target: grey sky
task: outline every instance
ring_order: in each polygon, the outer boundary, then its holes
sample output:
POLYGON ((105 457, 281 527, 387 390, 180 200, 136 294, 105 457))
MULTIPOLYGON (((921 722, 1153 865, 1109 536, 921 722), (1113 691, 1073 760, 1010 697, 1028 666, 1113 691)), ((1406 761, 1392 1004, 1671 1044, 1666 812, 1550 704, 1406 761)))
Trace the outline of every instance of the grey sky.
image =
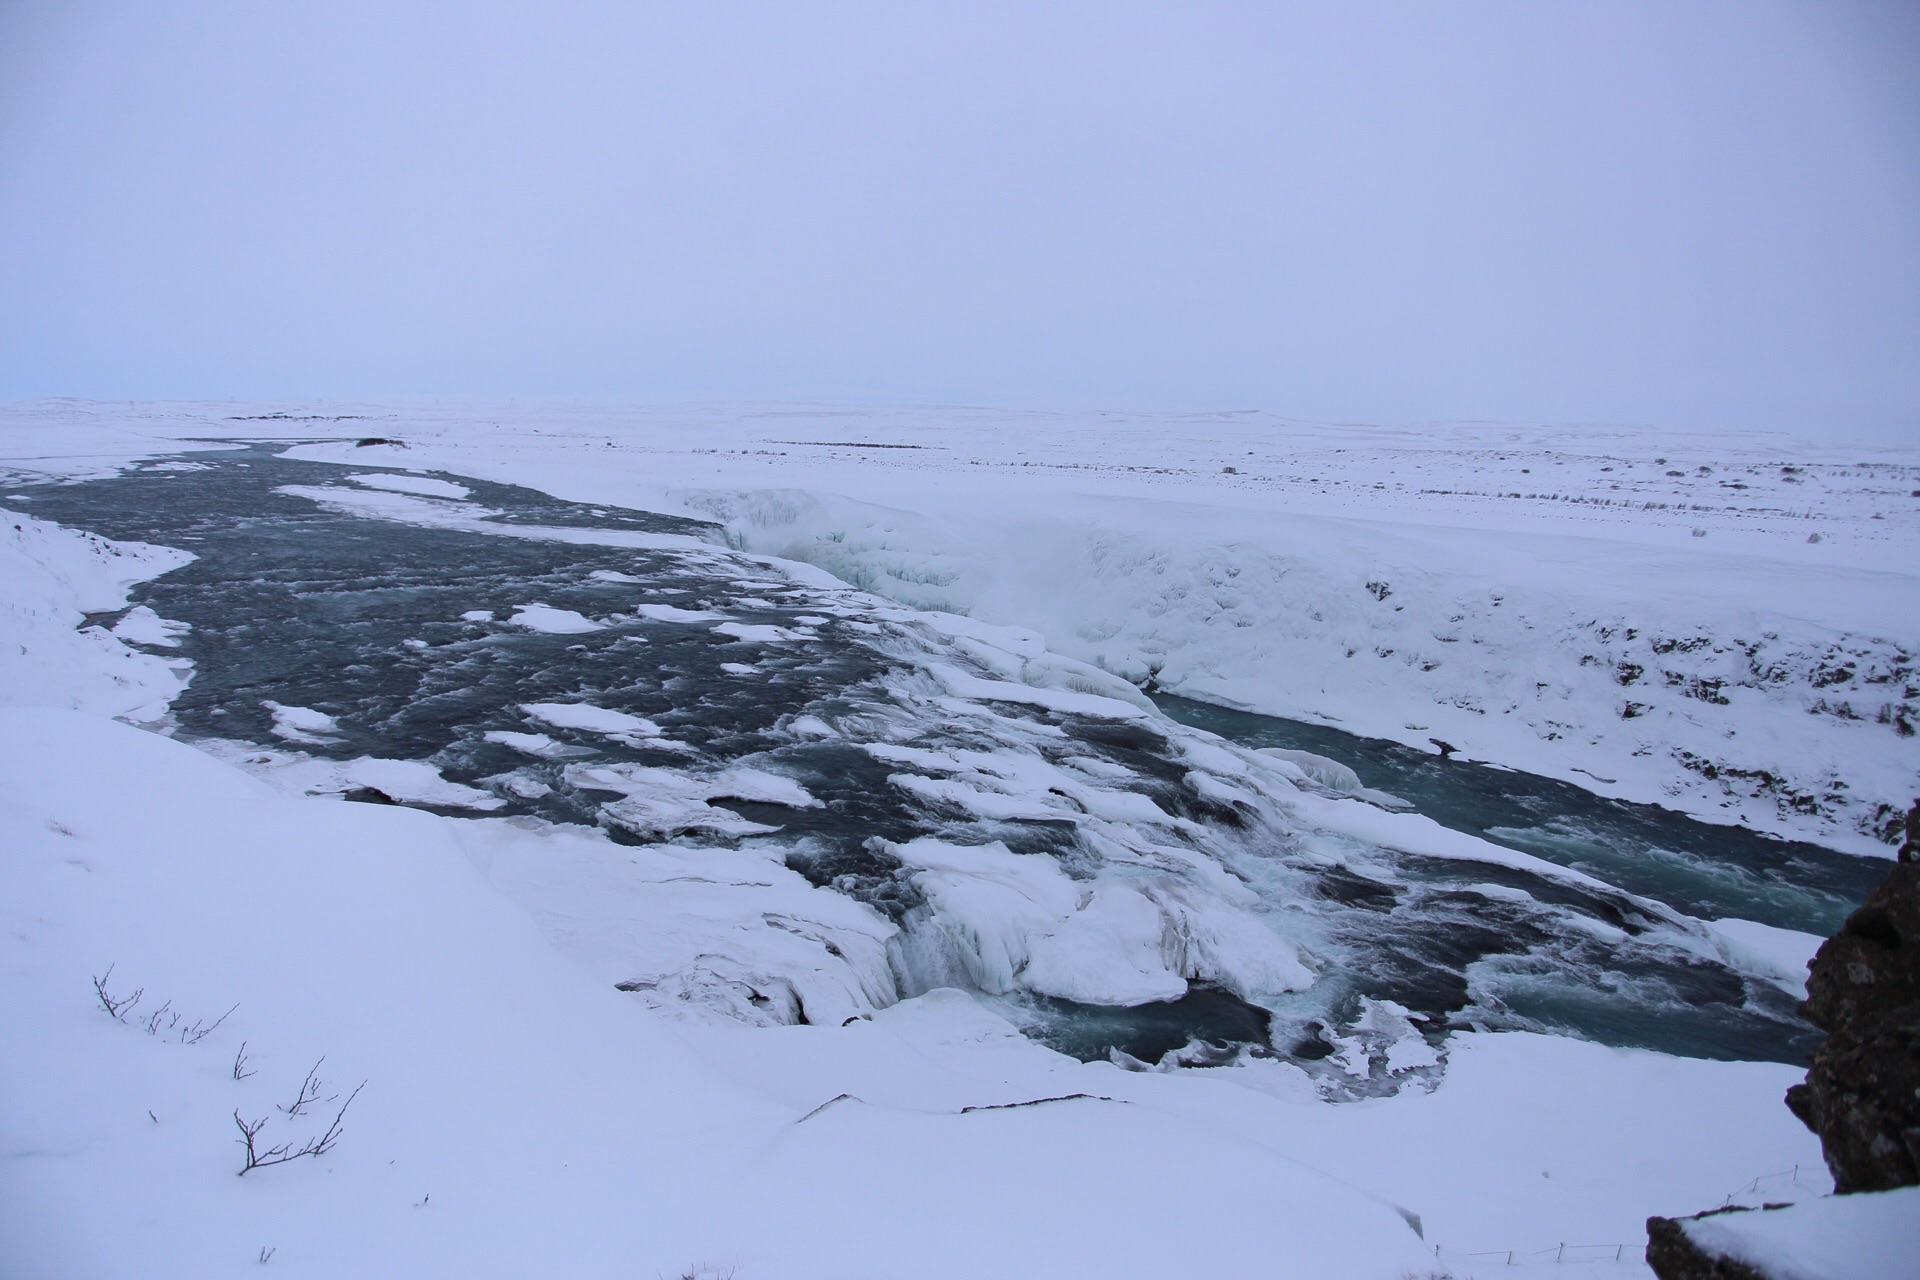
POLYGON ((1246 407, 1328 417, 1655 421, 1920 438, 1920 9, 1911 3, 1087 4, 895 3, 871 4, 6 4, 0 8, 0 396, 290 396, 406 393, 799 396, 1246 407))

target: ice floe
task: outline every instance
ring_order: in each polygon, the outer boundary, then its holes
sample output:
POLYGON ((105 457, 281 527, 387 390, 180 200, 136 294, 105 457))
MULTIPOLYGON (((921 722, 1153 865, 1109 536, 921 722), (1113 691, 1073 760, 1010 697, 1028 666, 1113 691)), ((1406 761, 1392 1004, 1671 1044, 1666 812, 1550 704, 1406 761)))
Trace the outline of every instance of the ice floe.
POLYGON ((274 735, 290 742, 306 744, 319 744, 332 742, 339 735, 339 725, 333 716, 310 708, 286 705, 270 700, 263 700, 262 705, 271 713, 273 720, 272 731, 274 735))
POLYGON ((536 602, 518 606, 507 620, 509 624, 551 634, 578 634, 602 629, 602 625, 575 611, 536 602))
POLYGON ((430 497, 460 500, 469 497, 472 491, 463 485, 426 476, 379 473, 355 473, 346 478, 353 482, 374 489, 430 497))
POLYGON ((543 702, 520 704, 520 710, 536 720, 553 727, 585 731, 628 742, 659 737, 663 731, 658 724, 646 718, 585 703, 564 703, 543 702))

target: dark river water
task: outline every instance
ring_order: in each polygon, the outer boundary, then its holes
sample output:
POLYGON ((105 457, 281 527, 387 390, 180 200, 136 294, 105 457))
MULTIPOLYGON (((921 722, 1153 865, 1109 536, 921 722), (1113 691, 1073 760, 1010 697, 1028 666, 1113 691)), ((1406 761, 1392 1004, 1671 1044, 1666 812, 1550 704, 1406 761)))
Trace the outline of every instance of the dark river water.
POLYGON ((1364 785, 1391 793, 1446 826, 1585 872, 1636 894, 1660 900, 1702 919, 1738 918, 1828 936, 1886 875, 1887 864, 1802 842, 1773 839, 1742 828, 1704 823, 1668 809, 1598 796, 1572 784, 1508 769, 1449 759, 1387 740, 1358 736, 1323 726, 1255 714, 1162 694, 1154 700, 1168 717, 1250 746, 1306 750, 1353 767, 1364 785))
POLYGON ((177 651, 195 664, 191 684, 172 705, 177 736, 288 749, 271 704, 322 712, 334 726, 297 749, 321 758, 425 760, 445 778, 491 796, 492 812, 602 829, 615 842, 718 846, 759 839, 808 880, 866 902, 908 931, 931 928, 929 902, 891 847, 924 836, 1052 856, 1075 877, 1097 870, 1101 857, 1072 821, 969 816, 889 782, 902 771, 860 748, 861 732, 941 751, 1021 751, 1094 764, 1189 825, 1192 847, 1259 872, 1250 882, 1290 886, 1273 911, 1311 922, 1323 970, 1313 989, 1256 1005, 1201 983, 1183 1000, 1122 1008, 1020 997, 1031 1034, 1077 1056, 1204 1061, 1252 1050, 1315 1066, 1363 1036, 1367 1001, 1387 1000, 1423 1016, 1430 1041, 1460 1027, 1544 1029, 1698 1056, 1802 1061, 1818 1038, 1780 988, 1674 943, 1675 912, 1827 932, 1878 879, 1881 867, 1810 846, 1770 841, 1522 774, 1453 762, 1333 731, 1162 697, 1166 719, 1118 720, 1035 706, 997 705, 997 720, 955 719, 915 672, 928 659, 980 674, 967 653, 854 590, 794 580, 724 546, 716 527, 683 518, 562 502, 532 490, 449 476, 472 493, 459 518, 436 527, 362 515, 313 494, 365 494, 347 479, 386 470, 281 459, 281 443, 186 455, 175 466, 71 484, 12 484, 7 504, 72 527, 190 550, 198 559, 135 590, 135 602, 191 626, 177 651), (1195 786, 1179 743, 1196 737, 1188 725, 1250 746, 1294 746, 1336 759, 1445 824, 1598 877, 1619 891, 1593 889, 1524 869, 1391 854, 1330 865, 1294 836, 1195 786), (709 776, 743 766, 794 780, 822 803, 802 808, 770 795, 711 798, 741 829, 661 817, 662 809, 576 766, 588 758, 595 767, 709 776), (620 738, 529 722, 525 706, 577 702, 643 719, 652 729, 620 738), (535 602, 597 620, 593 629, 556 635, 509 624, 512 611, 535 602), (531 758, 511 741, 538 729, 554 742, 551 758, 531 758), (567 531, 648 542, 620 547, 567 539, 567 531), (837 726, 834 735, 800 733, 807 720, 837 726))

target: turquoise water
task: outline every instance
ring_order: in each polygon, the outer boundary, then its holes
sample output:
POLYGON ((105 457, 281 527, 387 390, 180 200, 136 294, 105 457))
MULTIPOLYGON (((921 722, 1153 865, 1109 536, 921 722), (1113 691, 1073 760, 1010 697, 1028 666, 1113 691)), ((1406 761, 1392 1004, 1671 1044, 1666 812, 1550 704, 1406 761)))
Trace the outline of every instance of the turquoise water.
POLYGON ((1394 794, 1445 826, 1581 871, 1704 920, 1735 917, 1810 933, 1830 935, 1886 874, 1887 864, 1802 842, 1775 839, 1742 828, 1704 823, 1664 808, 1600 797, 1571 784, 1518 771, 1441 758, 1436 753, 1312 724, 1239 711, 1168 695, 1154 697, 1167 716, 1248 746, 1307 750, 1353 767, 1365 785, 1394 794))

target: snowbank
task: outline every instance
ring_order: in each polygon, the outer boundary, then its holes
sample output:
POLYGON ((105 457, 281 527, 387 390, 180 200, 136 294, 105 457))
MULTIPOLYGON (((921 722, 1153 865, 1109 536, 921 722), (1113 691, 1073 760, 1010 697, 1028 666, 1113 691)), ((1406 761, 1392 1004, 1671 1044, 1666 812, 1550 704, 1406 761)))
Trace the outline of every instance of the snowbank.
POLYGON ((1692 1242, 1710 1255, 1746 1264, 1770 1280, 1905 1280, 1920 1253, 1920 1188, 1909 1187, 1891 1191, 1825 1197, 1770 1211, 1727 1214, 1683 1221, 1681 1227, 1692 1242))
POLYGON ((91 614, 112 615, 126 608, 128 590, 136 583, 192 561, 191 554, 169 548, 121 542, 70 529, 14 511, 0 509, 0 636, 0 706, 56 705, 144 721, 164 716, 167 703, 185 686, 190 663, 140 651, 135 645, 166 649, 175 648, 180 624, 166 622, 144 609, 129 610, 112 631, 88 621, 91 614))

